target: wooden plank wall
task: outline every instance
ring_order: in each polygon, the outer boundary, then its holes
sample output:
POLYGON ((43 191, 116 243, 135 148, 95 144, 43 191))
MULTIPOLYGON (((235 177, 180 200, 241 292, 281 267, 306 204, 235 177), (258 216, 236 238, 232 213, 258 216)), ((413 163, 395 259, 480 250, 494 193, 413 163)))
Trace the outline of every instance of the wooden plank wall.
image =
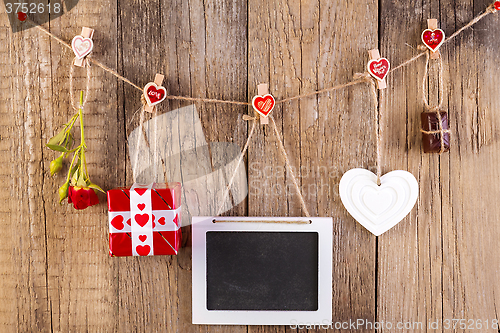
MULTIPOLYGON (((411 171, 420 183, 420 195, 415 208, 403 222, 378 238, 356 223, 342 207, 337 188, 342 174, 355 166, 375 170, 374 111, 366 84, 281 104, 273 113, 311 214, 334 217, 333 322, 362 319, 373 322, 421 322, 423 326, 403 331, 443 331, 446 319, 489 320, 499 319, 496 303, 500 303, 500 249, 497 245, 500 232, 500 186, 499 97, 500 75, 500 14, 493 14, 443 47, 445 104, 451 114, 452 150, 442 156, 422 154, 419 116, 423 109, 422 92, 423 58, 391 75, 383 101, 383 172, 399 169, 411 171), (427 326, 438 320, 439 329, 427 326)), ((80 212, 57 204, 56 191, 65 176, 49 177, 48 167, 55 154, 43 145, 73 113, 69 101, 69 68, 73 54, 34 28, 13 34, 6 13, 0 12, 0 179, 5 188, 0 193, 0 224, 3 231, 0 243, 0 332, 291 332, 290 327, 196 326, 191 324, 191 255, 189 229, 184 230, 185 244, 178 256, 138 258, 108 258, 107 209, 104 203, 80 212)), ((417 3, 399 0, 359 0, 344 2, 320 0, 212 0, 163 0, 98 1, 82 0, 68 13, 44 25, 67 42, 85 25, 96 29, 93 57, 141 86, 152 80, 157 71, 166 74, 165 86, 170 94, 247 101, 256 93, 256 84, 267 83, 277 100, 350 81, 355 73, 365 71, 367 50, 378 47, 394 66, 415 55, 427 18, 435 17, 448 35, 464 25, 488 6, 489 0, 426 0, 417 3)), ((126 137, 138 125, 139 91, 94 66, 92 70, 91 93, 85 115, 89 166, 92 180, 106 189, 132 184, 126 137)), ((303 213, 270 126, 258 126, 246 160, 249 198, 226 214, 238 216, 297 216, 303 213)), ((248 107, 197 103, 207 142, 233 142, 243 147, 251 125, 241 119, 248 107)), ((438 100, 437 66, 430 66, 429 97, 434 102, 438 100)), ((162 113, 190 104, 171 100, 159 108, 162 113)), ((75 89, 84 89, 85 71, 75 71, 75 89)), ((470 331, 458 325, 450 331, 470 331)))

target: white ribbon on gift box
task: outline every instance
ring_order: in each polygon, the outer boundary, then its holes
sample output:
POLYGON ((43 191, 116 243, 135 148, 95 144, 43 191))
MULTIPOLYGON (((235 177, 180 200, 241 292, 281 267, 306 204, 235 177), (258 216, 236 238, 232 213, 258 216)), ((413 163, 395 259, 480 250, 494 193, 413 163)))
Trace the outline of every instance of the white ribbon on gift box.
POLYGON ((135 183, 130 189, 130 203, 131 225, 132 251, 133 256, 139 256, 138 250, 147 255, 154 255, 153 246, 153 234, 152 211, 151 190, 153 186, 153 183, 146 185, 142 185, 135 183), (147 222, 142 226, 137 222, 145 218, 147 222), (142 194, 138 194, 137 189, 146 189, 142 194), (141 210, 139 205, 145 205, 141 210))

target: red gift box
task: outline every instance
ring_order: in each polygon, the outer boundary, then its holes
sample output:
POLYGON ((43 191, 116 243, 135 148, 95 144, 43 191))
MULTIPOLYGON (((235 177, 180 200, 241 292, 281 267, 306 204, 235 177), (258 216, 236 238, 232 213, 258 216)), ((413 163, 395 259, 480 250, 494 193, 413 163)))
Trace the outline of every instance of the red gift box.
POLYGON ((108 205, 109 235, 110 256, 136 256, 159 255, 175 255, 180 247, 181 237, 181 183, 167 183, 169 184, 135 185, 130 188, 118 188, 107 191, 108 205))

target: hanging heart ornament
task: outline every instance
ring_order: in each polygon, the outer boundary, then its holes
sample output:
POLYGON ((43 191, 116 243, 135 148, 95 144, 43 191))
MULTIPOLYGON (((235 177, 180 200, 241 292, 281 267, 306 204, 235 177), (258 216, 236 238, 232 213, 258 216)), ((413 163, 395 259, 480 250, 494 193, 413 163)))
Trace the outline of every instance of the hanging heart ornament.
POLYGON ((163 101, 166 97, 166 90, 163 86, 159 86, 154 83, 155 82, 150 82, 144 87, 143 94, 146 100, 147 104, 151 107, 163 101))
POLYGON ((369 73, 379 81, 383 81, 387 75, 390 69, 390 65, 389 61, 385 58, 380 58, 375 60, 375 59, 370 60, 367 64, 367 69, 369 73))
POLYGON ((437 51, 440 46, 444 43, 445 39, 445 35, 443 30, 439 29, 431 30, 432 29, 428 29, 424 30, 421 37, 423 42, 427 48, 428 48, 433 52, 437 51))
POLYGON ((396 225, 411 211, 415 204, 418 196, 418 184, 416 179, 411 173, 401 170, 392 171, 380 177, 381 185, 377 185, 377 176, 373 173, 365 169, 356 168, 346 172, 341 179, 339 186, 339 190, 342 203, 351 216, 372 233, 377 236, 382 234, 396 225))
POLYGON ((267 117, 273 109, 275 105, 275 100, 273 96, 269 94, 267 94, 262 96, 258 95, 254 96, 252 100, 252 105, 255 111, 257 112, 264 117, 267 117))
POLYGON ((72 48, 75 55, 78 59, 81 59, 88 55, 92 50, 93 48, 93 43, 92 39, 88 38, 84 38, 83 36, 79 35, 78 35, 73 38, 72 43, 72 48))

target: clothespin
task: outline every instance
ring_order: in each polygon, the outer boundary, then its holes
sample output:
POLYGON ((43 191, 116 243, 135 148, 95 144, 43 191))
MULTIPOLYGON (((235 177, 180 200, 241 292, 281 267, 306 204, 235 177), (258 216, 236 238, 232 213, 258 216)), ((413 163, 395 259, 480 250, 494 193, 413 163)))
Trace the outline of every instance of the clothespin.
POLYGON ((256 96, 253 97, 252 102, 252 106, 256 112, 260 114, 260 124, 269 124, 268 116, 273 109, 275 105, 275 100, 273 96, 269 93, 268 84, 259 84, 257 87, 258 91, 256 96))
POLYGON ((92 39, 94 31, 95 30, 87 27, 83 27, 80 35, 75 36, 72 41, 72 48, 75 54, 76 58, 74 62, 74 66, 85 67, 84 58, 92 51, 93 47, 93 43, 92 39))
POLYGON ((445 36, 444 31, 438 28, 438 23, 437 19, 428 19, 427 21, 428 25, 428 29, 424 30, 421 37, 424 44, 431 51, 430 58, 433 59, 440 59, 441 55, 438 49, 443 44, 445 40, 445 36))
POLYGON ((390 65, 389 61, 385 58, 380 57, 380 53, 378 49, 374 49, 369 51, 368 52, 370 60, 367 65, 367 69, 370 74, 377 80, 377 85, 378 89, 384 89, 388 87, 386 83, 385 78, 389 71, 390 65))
POLYGON ((145 99, 148 104, 144 106, 144 110, 148 112, 153 112, 155 105, 163 101, 166 97, 166 90, 162 85, 161 87, 164 77, 164 75, 156 73, 154 82, 149 83, 144 87, 143 94, 145 99))

